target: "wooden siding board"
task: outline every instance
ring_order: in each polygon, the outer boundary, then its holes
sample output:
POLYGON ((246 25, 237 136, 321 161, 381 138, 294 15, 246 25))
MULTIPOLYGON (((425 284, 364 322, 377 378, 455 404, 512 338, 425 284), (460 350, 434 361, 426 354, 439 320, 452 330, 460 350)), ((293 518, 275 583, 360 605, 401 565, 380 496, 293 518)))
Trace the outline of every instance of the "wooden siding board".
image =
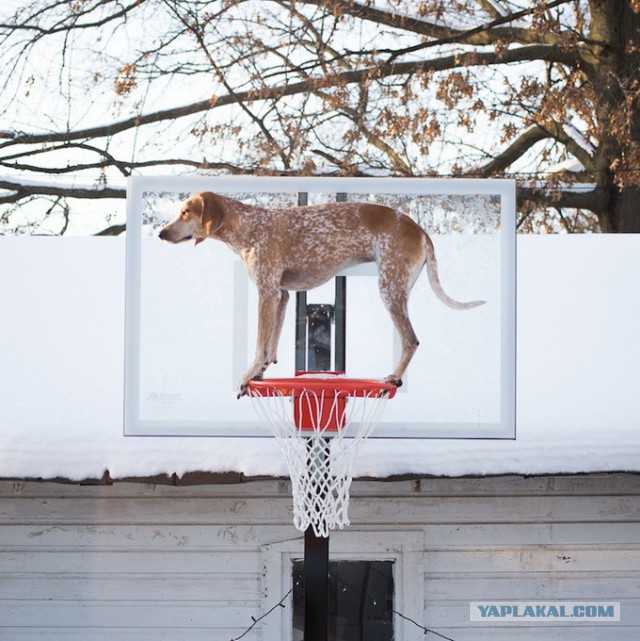
MULTIPOLYGON (((561 628, 541 625, 527 626, 520 624, 516 627, 512 626, 487 626, 481 623, 482 627, 433 628, 439 633, 455 641, 638 641, 637 630, 634 626, 612 625, 599 626, 595 631, 589 630, 579 626, 561 628)), ((434 635, 427 635, 426 640, 439 639, 434 635)))
POLYGON ((25 547, 24 549, 0 553, 0 567, 3 572, 20 573, 76 573, 89 572, 97 574, 110 572, 126 574, 165 573, 178 572, 194 574, 225 573, 243 574, 260 571, 260 563, 257 551, 251 554, 236 554, 229 552, 210 553, 181 551, 177 552, 107 551, 103 550, 76 552, 69 550, 33 550, 25 547))
POLYGON ((92 523, 100 523, 104 525, 126 525, 131 523, 162 526, 181 525, 253 525, 285 523, 291 504, 291 497, 275 499, 255 498, 219 498, 212 502, 194 498, 176 499, 146 499, 138 497, 97 498, 76 498, 28 498, 20 501, 20 509, 16 510, 16 501, 0 501, 0 520, 6 523, 27 524, 47 524, 84 525, 92 523))
MULTIPOLYGON (((47 626, 38 628, 34 627, 6 627, 0 628, 0 641, 151 641, 227 641, 238 637, 245 632, 245 625, 238 628, 227 628, 223 627, 209 628, 185 628, 181 627, 151 628, 147 629, 138 627, 111 629, 113 628, 73 627, 54 628, 47 626)), ((242 641, 263 641, 262 630, 258 628, 248 633, 242 637, 242 641)))
POLYGON ((445 498, 417 497, 413 499, 398 497, 391 501, 375 501, 365 498, 355 499, 350 505, 351 524, 401 522, 405 524, 439 524, 531 523, 548 522, 559 523, 636 522, 640 520, 640 496, 605 496, 593 497, 577 496, 501 497, 498 502, 495 497, 457 497, 445 498))
POLYGON ((544 523, 484 524, 429 524, 424 528, 427 547, 431 549, 457 547, 476 547, 486 545, 518 546, 535 545, 608 545, 637 544, 639 539, 639 526, 637 521, 620 522, 609 521, 600 523, 590 523, 586 526, 578 526, 574 523, 566 523, 548 522, 544 523))
POLYGON ((138 497, 132 498, 98 498, 83 498, 23 499, 17 512, 14 501, 0 501, 0 520, 11 523, 84 525, 88 523, 97 523, 113 525, 141 524, 168 525, 178 524, 193 525, 199 524, 228 525, 282 523, 288 507, 291 503, 291 498, 265 500, 260 498, 219 498, 208 505, 200 499, 189 498, 181 499, 146 499, 138 497))
POLYGON ((62 548, 69 545, 75 550, 81 548, 99 549, 106 548, 118 548, 150 550, 200 549, 202 552, 233 549, 238 551, 253 550, 258 546, 272 541, 304 537, 290 524, 270 526, 198 525, 193 526, 176 524, 170 526, 154 525, 133 525, 105 526, 100 524, 54 525, 19 525, 4 525, 0 530, 0 549, 17 546, 62 548))
POLYGON ((639 545, 618 548, 593 546, 586 548, 552 547, 503 548, 499 547, 479 550, 453 549, 442 551, 427 551, 425 561, 426 576, 444 574, 451 575, 472 573, 487 574, 506 572, 566 572, 564 573, 635 571, 640 573, 640 543, 639 545))
MULTIPOLYGON (((503 497, 497 502, 494 497, 452 497, 445 499, 421 496, 411 497, 394 497, 391 501, 356 496, 350 503, 350 517, 353 525, 401 523, 405 524, 486 523, 535 523, 542 522, 565 523, 640 522, 640 495, 635 496, 573 496, 503 497)), ((221 526, 283 524, 291 517, 291 497, 279 499, 242 498, 219 498, 214 505, 204 506, 202 500, 193 498, 174 501, 114 498, 98 500, 86 498, 34 499, 23 499, 18 510, 16 500, 0 502, 0 520, 8 524, 79 524, 100 523, 104 525, 125 525, 133 523, 162 526, 207 524, 221 526)))
POLYGON ((0 480, 0 498, 10 498, 18 495, 24 498, 85 498, 94 499, 136 498, 159 499, 176 498, 180 499, 193 498, 199 499, 225 497, 250 498, 286 498, 291 496, 290 481, 286 480, 270 479, 243 483, 175 486, 158 484, 151 482, 117 482, 106 484, 61 483, 33 480, 0 480))
POLYGON ((573 601, 602 600, 605 593, 607 602, 634 599, 640 602, 640 583, 637 572, 584 572, 576 576, 566 573, 521 573, 513 572, 498 574, 484 574, 470 573, 457 577, 446 574, 440 575, 430 575, 425 582, 425 596, 427 602, 463 599, 470 601, 547 601, 552 600, 573 601))
POLYGON ((131 601, 175 602, 200 601, 218 603, 223 595, 226 603, 240 602, 257 610, 260 606, 259 592, 260 584, 259 576, 217 573, 195 575, 163 572, 152 574, 126 573, 97 574, 87 572, 82 574, 67 573, 62 576, 58 573, 18 574, 3 573, 0 583, 0 609, 2 601, 11 600, 85 601, 89 599, 99 601, 131 601))
MULTIPOLYGON (((388 481, 353 480, 352 491, 353 496, 379 497, 424 495, 433 497, 504 496, 561 496, 640 495, 640 474, 612 474, 596 474, 522 477, 509 475, 477 478, 424 478, 412 480, 388 481)), ((291 496, 290 482, 286 479, 250 480, 243 483, 175 486, 158 484, 151 482, 115 482, 111 484, 85 485, 77 483, 63 483, 0 479, 0 498, 19 496, 26 498, 132 498, 136 497, 155 498, 257 497, 262 498, 286 498, 291 496)))
POLYGON ((218 627, 231 628, 238 630, 246 629, 251 622, 251 617, 256 611, 256 606, 250 604, 244 607, 223 602, 193 601, 184 604, 180 603, 144 601, 111 601, 107 602, 76 600, 63 601, 32 600, 28 601, 0 601, 0 618, 3 627, 17 627, 21 625, 36 628, 75 627, 110 628, 116 632, 120 629, 137 627, 161 629, 168 628, 200 628, 214 630, 218 627))

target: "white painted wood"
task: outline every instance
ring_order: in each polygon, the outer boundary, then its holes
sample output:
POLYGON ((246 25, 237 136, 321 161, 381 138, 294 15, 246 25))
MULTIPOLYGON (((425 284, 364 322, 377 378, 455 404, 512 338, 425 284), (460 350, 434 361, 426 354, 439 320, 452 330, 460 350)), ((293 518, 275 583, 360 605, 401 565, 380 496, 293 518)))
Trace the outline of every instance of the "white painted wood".
MULTIPOLYGON (((20 481, 0 481, 0 641, 114 641, 230 641, 245 632, 253 620, 279 602, 289 587, 290 560, 302 555, 302 535, 291 526, 291 499, 287 481, 264 480, 240 484, 178 487, 137 483, 91 486, 20 481)), ((353 483, 350 528, 332 534, 331 551, 333 559, 393 559, 396 576, 396 609, 419 624, 458 641, 512 640, 635 641, 640 637, 640 476, 619 474, 597 476, 526 478, 514 477, 353 483), (470 623, 469 601, 502 600, 569 600, 620 601, 622 618, 619 623, 542 624, 470 623)), ((289 641, 291 607, 287 601, 245 635, 242 641, 289 641)), ((397 639, 412 641, 425 638, 423 628, 397 616, 397 639)))
MULTIPOLYGON (((526 522, 583 523, 634 522, 640 519, 640 496, 600 496, 597 501, 588 496, 503 496, 498 503, 494 497, 435 497, 417 495, 413 496, 397 496, 391 501, 381 500, 377 497, 353 497, 350 506, 350 517, 353 526, 385 525, 391 523, 421 524, 470 523, 521 523, 526 522)), ((138 498, 122 499, 60 498, 55 500, 23 499, 19 513, 0 504, 0 519, 7 524, 48 524, 59 523, 83 525, 91 514, 103 524, 119 525, 133 523, 149 526, 191 524, 225 526, 258 526, 279 524, 286 520, 291 508, 291 498, 242 498, 216 498, 215 510, 203 510, 202 500, 197 498, 176 499, 169 508, 166 501, 138 498)))

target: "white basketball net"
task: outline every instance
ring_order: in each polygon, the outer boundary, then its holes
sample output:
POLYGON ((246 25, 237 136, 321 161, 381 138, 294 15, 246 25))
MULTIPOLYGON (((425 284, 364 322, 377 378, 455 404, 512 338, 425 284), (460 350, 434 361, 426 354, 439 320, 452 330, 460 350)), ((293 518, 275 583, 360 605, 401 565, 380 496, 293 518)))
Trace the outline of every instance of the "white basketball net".
POLYGON ((291 396, 272 391, 268 395, 252 388, 250 395, 260 416, 275 437, 285 457, 292 485, 294 526, 303 533, 310 525, 317 537, 328 537, 331 530, 349 525, 348 510, 351 483, 358 450, 380 419, 389 396, 373 392, 361 396, 345 398, 345 394, 308 388, 291 396), (297 428, 295 416, 304 416, 307 429, 297 428), (330 429, 337 421, 338 429, 330 429))

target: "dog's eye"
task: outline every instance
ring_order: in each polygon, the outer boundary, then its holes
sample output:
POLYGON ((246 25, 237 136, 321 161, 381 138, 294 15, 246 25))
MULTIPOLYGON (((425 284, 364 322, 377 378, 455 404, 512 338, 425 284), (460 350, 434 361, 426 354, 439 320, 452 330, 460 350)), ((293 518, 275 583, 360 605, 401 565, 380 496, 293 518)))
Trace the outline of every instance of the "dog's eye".
POLYGON ((186 210, 185 210, 181 212, 180 217, 183 219, 185 219, 189 218, 189 212, 186 210))

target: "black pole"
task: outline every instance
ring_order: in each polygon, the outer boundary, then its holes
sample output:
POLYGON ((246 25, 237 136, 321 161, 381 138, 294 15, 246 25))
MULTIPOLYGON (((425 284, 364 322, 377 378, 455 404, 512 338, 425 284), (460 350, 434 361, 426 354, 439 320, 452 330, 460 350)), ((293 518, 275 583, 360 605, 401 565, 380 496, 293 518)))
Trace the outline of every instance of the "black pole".
MULTIPOLYGON (((305 371, 308 369, 307 364, 307 291, 298 291, 296 294, 296 317, 295 340, 295 371, 305 371)), ((298 206, 304 206, 308 204, 308 195, 305 191, 298 194, 298 206)))
MULTIPOLYGON (((341 372, 346 372, 346 276, 337 276, 335 279, 335 309, 334 314, 335 336, 334 354, 335 366, 335 370, 341 372)), ((338 193, 336 196, 336 202, 347 202, 347 193, 338 193)))
POLYGON ((334 306, 325 304, 309 304, 307 308, 308 332, 307 366, 309 371, 327 371, 331 370, 331 328, 334 311, 334 306))
MULTIPOLYGON (((328 635, 329 537, 318 537, 310 525, 305 532, 304 545, 304 569, 303 573, 305 614, 304 627, 304 641, 327 641, 328 635)), ((331 369, 331 325, 333 318, 333 305, 307 305, 308 334, 307 351, 307 361, 309 370, 318 371, 327 371, 331 369)))
POLYGON ((309 527, 305 532, 304 549, 304 641, 328 641, 328 587, 329 565, 329 537, 319 537, 314 534, 313 527, 309 527))
POLYGON ((334 329, 335 333, 334 358, 335 363, 334 366, 335 370, 339 372, 346 372, 346 276, 336 276, 335 281, 334 329))
POLYGON ((295 372, 308 371, 307 362, 307 291, 298 291, 296 294, 296 318, 295 341, 295 372))

